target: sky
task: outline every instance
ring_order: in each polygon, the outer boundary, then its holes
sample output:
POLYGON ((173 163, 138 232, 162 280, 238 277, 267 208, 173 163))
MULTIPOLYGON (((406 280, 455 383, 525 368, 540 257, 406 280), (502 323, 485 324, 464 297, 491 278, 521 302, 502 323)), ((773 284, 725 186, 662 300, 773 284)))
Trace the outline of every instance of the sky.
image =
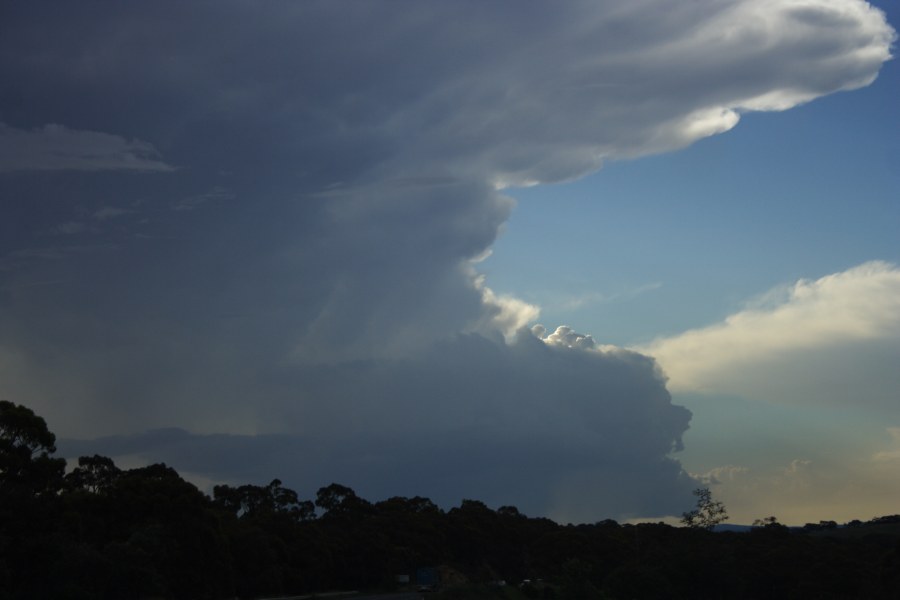
POLYGON ((104 453, 125 467, 162 460, 199 485, 282 482, 306 497, 335 480, 371 500, 422 494, 449 508, 467 497, 566 522, 674 517, 693 507, 692 489, 709 486, 737 523, 773 515, 790 524, 896 514, 900 487, 900 178, 897 110, 900 74, 891 57, 897 6, 853 0, 698 0, 688 3, 587 1, 422 3, 390 2, 17 3, 0 8, 0 333, 0 397, 27 405, 46 419, 64 456, 104 453))

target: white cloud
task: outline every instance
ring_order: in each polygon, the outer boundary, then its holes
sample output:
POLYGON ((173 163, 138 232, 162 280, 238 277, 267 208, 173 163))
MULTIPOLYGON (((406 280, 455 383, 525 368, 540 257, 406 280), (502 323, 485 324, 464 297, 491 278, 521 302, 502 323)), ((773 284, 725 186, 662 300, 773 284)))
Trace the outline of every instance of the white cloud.
POLYGON ((894 33, 879 10, 855 0, 731 0, 724 2, 695 2, 673 11, 670 3, 642 2, 623 7, 618 2, 579 2, 561 5, 558 16, 539 25, 517 23, 492 31, 489 73, 476 64, 396 113, 390 124, 397 131, 426 124, 418 138, 401 156, 404 165, 422 167, 422 158, 448 160, 457 173, 479 170, 499 187, 568 180, 597 169, 605 159, 640 156, 675 149, 735 127, 742 111, 783 110, 835 91, 855 88, 872 82, 881 64, 889 58, 894 33), (437 112, 448 105, 453 111, 437 112))
POLYGON ((732 465, 726 465, 715 467, 704 473, 692 473, 691 475, 696 479, 708 485, 713 485, 720 484, 724 482, 733 481, 748 471, 747 467, 732 465))
POLYGON ((895 395, 896 369, 888 366, 900 357, 900 269, 886 262, 870 262, 814 281, 801 280, 793 285, 774 290, 743 310, 728 317, 721 323, 656 340, 636 348, 656 358, 668 376, 671 390, 733 393, 779 401, 810 400, 810 395, 819 395, 820 400, 860 403, 881 403, 895 395), (851 377, 842 383, 834 381, 836 375, 851 377), (866 398, 867 393, 877 394, 876 398, 866 398))
POLYGON ((538 318, 540 311, 538 307, 510 295, 496 293, 484 284, 485 279, 483 275, 474 275, 475 286, 482 291, 482 301, 487 310, 489 318, 488 323, 482 322, 477 323, 473 330, 489 331, 493 330, 502 332, 505 338, 510 339, 521 329, 538 318))
POLYGON ((0 172, 31 170, 45 171, 62 170, 89 171, 105 171, 122 170, 167 172, 175 169, 158 158, 158 153, 152 145, 147 142, 135 139, 129 140, 119 136, 101 132, 70 129, 62 125, 48 124, 33 130, 17 129, 0 122, 0 172))
POLYGON ((535 325, 532 329, 532 333, 547 344, 551 346, 590 350, 596 348, 596 343, 591 335, 581 334, 575 331, 571 327, 565 326, 558 326, 555 331, 545 336, 546 329, 541 325, 535 325))

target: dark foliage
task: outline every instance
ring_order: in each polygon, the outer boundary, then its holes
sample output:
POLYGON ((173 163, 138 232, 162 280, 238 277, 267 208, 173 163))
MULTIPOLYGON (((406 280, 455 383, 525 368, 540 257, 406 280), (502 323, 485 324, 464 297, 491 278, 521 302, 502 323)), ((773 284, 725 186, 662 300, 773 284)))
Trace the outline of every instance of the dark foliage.
POLYGON ((681 521, 687 527, 711 530, 729 518, 722 502, 714 501, 709 488, 698 488, 692 493, 698 498, 696 506, 694 510, 683 513, 681 521))
POLYGON ((332 484, 318 490, 315 501, 303 500, 276 479, 266 486, 217 486, 211 499, 164 464, 122 471, 106 456, 83 457, 65 478, 63 461, 53 457, 55 439, 43 420, 24 407, 2 401, 0 417, 0 599, 63 598, 248 598, 306 593, 331 589, 391 590, 398 574, 414 575, 425 566, 441 573, 447 597, 513 597, 491 592, 490 582, 520 583, 515 597, 568 599, 663 598, 895 598, 900 584, 900 517, 892 516, 840 526, 830 520, 791 530, 772 517, 759 520, 749 533, 710 532, 706 518, 719 519, 725 509, 703 494, 692 527, 677 528, 661 524, 622 525, 609 520, 592 524, 563 526, 544 518, 529 518, 510 505, 494 510, 474 499, 446 512, 426 498, 394 497, 372 504, 344 485, 332 484))

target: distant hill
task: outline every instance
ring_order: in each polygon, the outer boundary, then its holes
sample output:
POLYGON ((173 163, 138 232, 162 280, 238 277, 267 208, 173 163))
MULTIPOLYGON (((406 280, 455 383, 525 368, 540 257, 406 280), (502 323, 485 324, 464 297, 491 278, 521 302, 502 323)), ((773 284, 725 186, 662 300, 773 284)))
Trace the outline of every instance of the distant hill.
POLYGON ((727 524, 719 524, 714 527, 713 531, 718 532, 747 532, 753 529, 753 527, 749 525, 727 524))

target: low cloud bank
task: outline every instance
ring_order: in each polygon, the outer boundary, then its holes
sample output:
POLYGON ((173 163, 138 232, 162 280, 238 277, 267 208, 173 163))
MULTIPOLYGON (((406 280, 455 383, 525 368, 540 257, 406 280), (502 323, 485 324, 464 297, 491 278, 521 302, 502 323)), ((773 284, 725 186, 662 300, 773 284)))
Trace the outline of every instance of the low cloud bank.
POLYGON ((186 471, 216 480, 265 482, 275 476, 308 494, 333 480, 341 481, 373 499, 396 494, 427 495, 449 507, 463 498, 478 498, 492 505, 514 504, 530 514, 551 514, 562 520, 584 521, 612 517, 677 513, 689 504, 693 482, 668 455, 679 448, 690 418, 689 411, 672 403, 652 359, 620 349, 601 351, 546 344, 524 329, 510 345, 471 334, 435 346, 416 359, 366 361, 286 369, 282 374, 283 395, 255 401, 286 432, 253 436, 194 435, 181 430, 160 430, 155 433, 60 443, 61 451, 73 456, 95 452, 165 461, 186 471))

